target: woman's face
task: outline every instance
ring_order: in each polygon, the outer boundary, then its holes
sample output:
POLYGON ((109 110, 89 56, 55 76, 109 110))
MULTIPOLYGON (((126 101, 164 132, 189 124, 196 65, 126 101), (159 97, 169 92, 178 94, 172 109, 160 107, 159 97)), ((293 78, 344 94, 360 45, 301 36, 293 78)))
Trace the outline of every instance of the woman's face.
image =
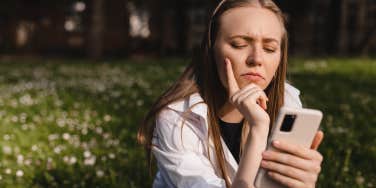
POLYGON ((228 88, 226 79, 225 64, 225 58, 228 58, 232 64, 234 75, 240 88, 252 83, 256 84, 263 89, 267 87, 271 81, 278 67, 281 57, 281 39, 283 34, 282 25, 274 13, 264 8, 248 6, 246 7, 240 7, 231 9, 225 12, 220 18, 220 26, 214 46, 214 55, 220 79, 225 88, 228 88))

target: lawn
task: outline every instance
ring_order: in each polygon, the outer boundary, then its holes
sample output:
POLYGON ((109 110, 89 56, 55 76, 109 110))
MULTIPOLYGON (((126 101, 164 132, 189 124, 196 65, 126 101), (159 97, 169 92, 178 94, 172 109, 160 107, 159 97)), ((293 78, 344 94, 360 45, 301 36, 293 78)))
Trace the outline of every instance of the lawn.
MULTIPOLYGON (((64 59, 26 59, 20 60, 2 59, 0 65, 0 187, 151 187, 152 178, 148 174, 143 151, 136 143, 136 131, 139 122, 157 96, 171 84, 183 70, 187 61, 181 59, 120 60, 95 63, 86 60, 64 59)), ((318 187, 376 187, 376 160, 376 89, 376 60, 368 59, 338 59, 334 58, 318 59, 293 58, 290 63, 288 71, 288 78, 301 92, 301 96, 304 106, 321 109, 324 113, 324 119, 321 127, 325 133, 325 139, 319 150, 325 157, 318 187)))

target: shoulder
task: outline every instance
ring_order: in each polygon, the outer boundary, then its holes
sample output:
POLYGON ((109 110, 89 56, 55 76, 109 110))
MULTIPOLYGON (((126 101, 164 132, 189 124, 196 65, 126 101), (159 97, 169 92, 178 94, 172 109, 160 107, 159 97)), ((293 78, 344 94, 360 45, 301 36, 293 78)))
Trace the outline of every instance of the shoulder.
POLYGON ((192 123, 196 121, 200 121, 200 118, 206 118, 207 107, 203 100, 198 93, 194 93, 187 97, 171 103, 169 104, 165 107, 157 114, 156 119, 157 123, 171 123, 175 124, 176 122, 180 122, 184 121, 192 123))
POLYGON ((207 131, 205 118, 202 116, 206 115, 206 109, 204 113, 205 105, 200 103, 201 104, 193 105, 197 103, 188 104, 193 100, 188 98, 168 105, 159 112, 155 118, 154 141, 155 144, 161 146, 166 145, 170 145, 169 149, 170 148, 174 148, 178 150, 184 149, 197 150, 197 145, 206 139, 207 131))
POLYGON ((302 103, 300 99, 300 91, 296 88, 290 84, 286 82, 285 81, 285 85, 284 102, 284 106, 298 108, 302 108, 302 103))

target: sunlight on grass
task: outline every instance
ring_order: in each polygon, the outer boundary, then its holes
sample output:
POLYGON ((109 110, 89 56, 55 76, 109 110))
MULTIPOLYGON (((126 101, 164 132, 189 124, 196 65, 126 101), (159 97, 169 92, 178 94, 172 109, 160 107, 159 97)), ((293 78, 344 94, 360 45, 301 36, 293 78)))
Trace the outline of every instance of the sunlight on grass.
MULTIPOLYGON (((182 72, 187 61, 179 59, 155 60, 151 59, 144 62, 133 62, 129 60, 98 63, 76 60, 59 60, 7 61, 0 62, 0 187, 150 187, 152 180, 148 175, 144 153, 135 140, 138 123, 159 94, 167 88, 182 72)), ((375 125, 376 97, 376 61, 371 59, 338 59, 330 58, 313 60, 309 59, 291 59, 288 78, 300 90, 303 103, 306 107, 321 109, 324 113, 324 119, 321 127, 325 133, 325 139, 320 149, 325 158, 318 187, 376 187, 375 166, 373 162, 376 158, 376 130, 375 125)))

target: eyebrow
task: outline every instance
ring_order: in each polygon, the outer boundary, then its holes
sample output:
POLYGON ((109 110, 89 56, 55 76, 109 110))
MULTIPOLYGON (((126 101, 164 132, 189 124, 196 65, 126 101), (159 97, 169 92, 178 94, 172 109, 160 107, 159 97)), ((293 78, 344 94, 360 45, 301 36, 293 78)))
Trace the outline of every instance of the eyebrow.
MULTIPOLYGON (((254 41, 254 39, 253 38, 246 35, 236 35, 229 37, 229 39, 240 38, 241 38, 248 41, 254 41)), ((269 43, 270 42, 277 42, 275 43, 279 44, 279 41, 277 39, 273 38, 263 38, 263 42, 269 43)))

